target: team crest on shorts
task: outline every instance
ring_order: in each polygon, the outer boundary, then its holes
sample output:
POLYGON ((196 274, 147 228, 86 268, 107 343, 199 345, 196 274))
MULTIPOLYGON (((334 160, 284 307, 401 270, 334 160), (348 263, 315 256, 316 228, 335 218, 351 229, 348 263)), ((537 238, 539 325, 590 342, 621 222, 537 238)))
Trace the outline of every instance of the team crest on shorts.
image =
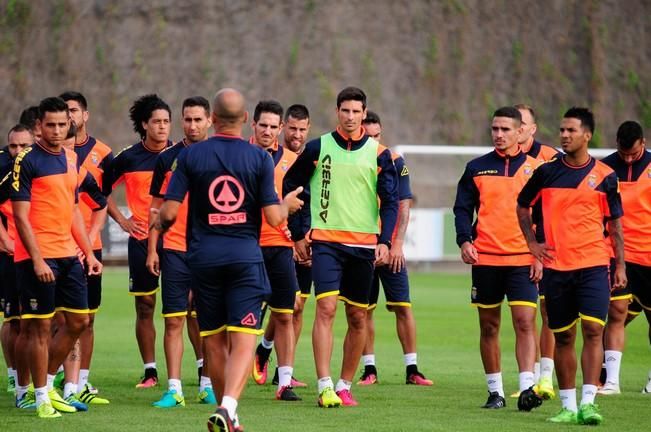
POLYGON ((30 308, 34 311, 36 311, 38 308, 38 303, 37 299, 31 298, 29 304, 30 304, 30 308))
POLYGON ((252 312, 250 312, 241 320, 241 324, 245 326, 253 327, 257 324, 257 320, 252 312))
POLYGON ((477 295, 477 288, 473 286, 471 289, 471 297, 474 301, 476 299, 477 295))
POLYGON ((523 168, 524 174, 528 176, 532 174, 533 170, 533 167, 529 164, 525 164, 523 168))
POLYGON ((131 278, 129 278, 129 291, 132 291, 133 289, 133 279, 131 278))
POLYGON ((590 188, 595 188, 597 184, 597 179, 596 175, 592 174, 588 176, 588 178, 587 183, 590 188))

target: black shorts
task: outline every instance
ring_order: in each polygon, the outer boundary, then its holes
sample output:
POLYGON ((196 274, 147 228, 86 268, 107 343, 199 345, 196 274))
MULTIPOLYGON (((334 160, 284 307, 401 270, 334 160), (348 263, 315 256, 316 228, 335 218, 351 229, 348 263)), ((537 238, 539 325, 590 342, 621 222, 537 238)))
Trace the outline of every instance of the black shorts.
POLYGON ((392 272, 389 266, 388 265, 377 267, 375 269, 369 302, 369 309, 374 309, 377 305, 379 294, 379 286, 381 282, 385 296, 387 308, 394 306, 402 306, 411 307, 409 291, 409 285, 408 274, 406 266, 402 267, 401 271, 396 273, 392 272))
POLYGON ((263 258, 271 289, 271 295, 267 303, 272 312, 293 314, 296 296, 299 291, 296 273, 295 262, 293 258, 293 251, 291 247, 261 247, 263 258))
POLYGON ((160 264, 162 287, 161 293, 162 303, 162 311, 163 317, 186 316, 190 308, 189 301, 189 297, 192 286, 192 274, 186 260, 186 252, 163 249, 160 255, 160 264))
POLYGON ((71 257, 51 259, 44 259, 54 274, 55 281, 51 283, 43 283, 38 280, 33 268, 33 263, 31 259, 26 260, 16 263, 16 279, 20 295, 21 319, 32 318, 51 318, 54 314, 55 310, 76 313, 89 313, 87 284, 84 269, 77 256, 71 257))
MULTIPOLYGON (((101 303, 102 279, 102 274, 94 275, 88 275, 86 271, 86 277, 88 289, 88 306, 90 313, 96 313, 101 303)), ((101 263, 102 261, 102 250, 98 249, 93 251, 96 259, 101 263)))
POLYGON ((193 268, 194 282, 194 295, 197 311, 197 317, 201 336, 210 336, 226 330, 261 335, 260 325, 260 316, 263 302, 271 292, 264 264, 260 263, 237 263, 213 267, 193 268))
MULTIPOLYGON (((629 301, 633 298, 631 288, 631 282, 629 281, 627 285, 623 288, 615 289, 611 291, 610 296, 610 301, 623 300, 629 300, 629 301)), ((610 281, 611 287, 614 283, 615 267, 616 267, 615 260, 611 258, 610 267, 610 281)), ((626 262, 627 275, 627 279, 630 272, 629 272, 628 268, 630 264, 626 262)))
POLYGON ((564 271, 560 271, 546 268, 541 282, 545 287, 545 297, 549 328, 554 332, 561 332, 567 330, 576 324, 579 318, 595 322, 604 326, 608 313, 610 298, 610 282, 608 266, 597 266, 583 269, 564 271))
POLYGON ((13 260, 13 256, 2 253, 0 253, 0 304, 2 312, 4 316, 4 321, 11 321, 20 317, 19 296, 16 280, 16 272, 13 260))
POLYGON ((538 291, 536 284, 532 282, 529 276, 530 272, 530 266, 490 266, 474 265, 472 268, 472 278, 471 303, 475 306, 483 308, 492 308, 500 306, 506 295, 509 306, 526 306, 537 307, 538 291))
POLYGON ((626 264, 628 283, 633 297, 633 301, 629 306, 629 310, 637 311, 641 312, 643 309, 651 311, 651 266, 646 266, 634 263, 627 262, 626 264))
POLYGON ((312 271, 315 288, 316 300, 333 295, 338 295, 340 300, 357 307, 368 308, 370 293, 374 270, 375 253, 374 249, 347 246, 333 243, 315 242, 312 245, 312 271))
POLYGON ((297 280, 300 291, 300 296, 305 298, 309 297, 311 293, 312 281, 312 268, 309 266, 303 265, 295 261, 295 268, 297 280))
MULTIPOLYGON (((159 281, 158 277, 154 275, 146 268, 146 264, 148 243, 148 239, 138 240, 129 236, 128 243, 129 284, 129 294, 136 296, 150 295, 156 293, 159 287, 159 281)), ((160 257, 161 248, 159 244, 158 251, 160 257)))

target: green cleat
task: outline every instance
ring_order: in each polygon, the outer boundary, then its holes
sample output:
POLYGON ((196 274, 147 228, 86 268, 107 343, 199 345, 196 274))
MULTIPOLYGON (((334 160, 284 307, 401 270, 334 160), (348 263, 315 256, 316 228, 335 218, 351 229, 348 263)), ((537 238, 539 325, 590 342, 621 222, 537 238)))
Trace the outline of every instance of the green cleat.
POLYGON ((82 402, 77 399, 76 395, 72 394, 69 395, 69 396, 65 398, 65 400, 68 404, 72 406, 78 411, 88 411, 88 405, 82 402))
POLYGON ((171 408, 179 406, 185 406, 185 400, 182 394, 178 394, 176 390, 169 390, 164 393, 160 400, 153 403, 152 402, 152 406, 159 408, 171 408))
POLYGON ((44 403, 36 408, 36 413, 39 418, 46 419, 58 418, 62 415, 55 409, 53 407, 50 403, 44 403))
POLYGON ((12 376, 8 376, 7 392, 15 394, 16 390, 16 385, 15 378, 12 376))
POLYGON ((197 401, 201 404, 216 404, 216 398, 213 390, 212 387, 208 387, 203 391, 197 394, 197 401))
POLYGON ((579 408, 577 416, 577 420, 579 424, 586 425, 600 425, 603 421, 603 417, 598 411, 598 405, 594 404, 582 404, 579 408))
POLYGON ((318 406, 326 408, 338 407, 342 405, 342 400, 335 392, 332 387, 326 387, 320 394, 318 400, 318 406))
POLYGON ((64 371, 59 371, 55 376, 53 383, 53 387, 62 391, 63 391, 65 382, 65 376, 64 371))
POLYGON ((574 412, 566 408, 562 408, 562 410, 556 415, 552 417, 547 419, 548 422, 557 423, 574 424, 578 424, 577 417, 577 413, 574 412))
POLYGON ((15 406, 20 409, 35 409, 36 407, 35 395, 33 390, 28 390, 21 399, 16 399, 15 406))
POLYGON ((92 404, 97 405, 105 405, 110 403, 109 399, 102 398, 98 396, 96 390, 87 384, 84 389, 75 395, 78 400, 83 403, 88 405, 92 404))
POLYGON ((47 393, 51 402, 51 406, 56 410, 63 413, 72 413, 77 412, 76 408, 67 402, 58 394, 56 390, 52 390, 47 393))
POLYGON ((534 391, 545 400, 555 399, 555 393, 552 380, 551 378, 541 378, 538 383, 534 387, 534 391))

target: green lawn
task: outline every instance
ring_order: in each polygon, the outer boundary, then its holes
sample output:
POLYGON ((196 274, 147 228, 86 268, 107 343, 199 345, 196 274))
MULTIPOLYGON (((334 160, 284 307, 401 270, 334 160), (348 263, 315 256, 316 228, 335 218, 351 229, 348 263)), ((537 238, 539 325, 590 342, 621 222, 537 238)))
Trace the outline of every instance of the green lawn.
MULTIPOLYGON (((419 330, 419 364, 422 371, 436 382, 433 388, 405 386, 401 349, 395 335, 394 318, 382 307, 376 312, 377 326, 376 352, 380 384, 367 388, 354 387, 354 394, 360 403, 360 407, 325 410, 316 407, 316 384, 309 336, 314 306, 313 297, 308 303, 305 329, 298 348, 295 375, 309 383, 310 387, 297 390, 304 400, 297 403, 282 403, 274 400, 274 387, 248 384, 239 409, 240 418, 247 431, 292 431, 333 430, 380 431, 462 431, 493 430, 508 431, 559 430, 558 426, 544 422, 561 407, 557 399, 530 413, 518 413, 514 399, 507 400, 507 409, 496 411, 478 409, 487 396, 478 349, 478 331, 476 311, 468 305, 469 279, 468 275, 414 274, 412 278, 412 297, 419 330)), ((187 342, 184 366, 186 407, 162 411, 149 405, 161 395, 163 387, 152 390, 137 390, 133 387, 142 372, 133 329, 133 299, 127 295, 126 271, 110 268, 105 275, 104 301, 97 319, 96 352, 90 379, 112 403, 108 406, 91 406, 90 412, 68 415, 59 420, 39 421, 32 412, 20 411, 12 407, 13 401, 8 393, 0 392, 0 428, 1 432, 42 430, 53 431, 201 431, 212 408, 196 404, 193 400, 196 389, 196 373, 191 346, 187 342)), ((622 396, 597 398, 606 419, 600 430, 642 430, 651 405, 651 395, 640 395, 651 363, 651 356, 646 335, 646 322, 641 317, 628 328, 628 342, 622 368, 622 396)), ((514 343, 507 311, 507 325, 503 333, 503 372, 507 394, 517 390, 517 373, 513 352, 514 343)), ((333 371, 339 370, 343 322, 340 315, 337 325, 333 371)), ((165 373, 161 332, 159 332, 157 357, 163 384, 165 373)), ((6 377, 2 374, 0 388, 6 387, 6 377)))

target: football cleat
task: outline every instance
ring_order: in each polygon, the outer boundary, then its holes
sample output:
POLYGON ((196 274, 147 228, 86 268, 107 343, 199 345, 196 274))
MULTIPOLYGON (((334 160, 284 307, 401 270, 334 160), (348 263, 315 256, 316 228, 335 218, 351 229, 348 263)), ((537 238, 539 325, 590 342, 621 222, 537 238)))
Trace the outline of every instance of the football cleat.
POLYGON ((158 385, 158 381, 157 370, 154 368, 147 368, 144 375, 141 380, 136 386, 136 388, 150 388, 158 385))
POLYGON ((48 419, 61 417, 61 414, 55 409, 53 407, 50 403, 43 403, 38 407, 36 409, 36 413, 39 418, 48 419))
POLYGON ((497 392, 489 392, 489 396, 486 403, 481 407, 487 409, 498 409, 506 407, 506 402, 503 396, 502 396, 497 392))
POLYGON ((288 401, 298 401, 303 400, 292 390, 294 389, 290 386, 284 386, 277 390, 276 394, 276 398, 277 400, 288 401))
POLYGON ((326 387, 319 395, 318 401, 318 406, 326 408, 339 407, 342 403, 341 399, 334 391, 332 387, 326 387))
POLYGON ((86 411, 88 411, 88 405, 78 400, 74 394, 72 394, 65 398, 65 401, 70 405, 77 409, 76 410, 81 412, 86 411))
POLYGON ((111 402, 107 399, 97 396, 97 390, 93 387, 90 386, 90 384, 86 384, 83 389, 83 390, 79 392, 75 395, 78 400, 88 405, 92 404, 97 405, 105 405, 111 402))
POLYGON ((220 406, 216 410, 209 418, 207 424, 208 430, 211 432, 234 432, 235 428, 231 419, 226 409, 220 406))
MULTIPOLYGON (((303 388, 308 386, 307 383, 302 382, 294 377, 293 375, 290 382, 291 387, 296 388, 303 388)), ((278 368, 276 367, 274 376, 272 380, 272 384, 277 386, 279 383, 278 372, 278 368)))
POLYGON ((547 419, 548 422, 557 423, 573 424, 577 424, 577 413, 566 408, 562 408, 560 412, 554 416, 547 419))
POLYGON ((252 377, 256 383, 263 386, 266 382, 268 374, 268 363, 270 354, 272 350, 264 348, 260 343, 256 349, 252 370, 252 377))
POLYGON ((346 389, 336 392, 336 395, 340 398, 342 402, 341 405, 344 406, 357 406, 358 402, 354 399, 350 390, 346 389))
POLYGON ((160 400, 152 403, 152 406, 159 408, 171 408, 181 406, 185 406, 185 400, 182 394, 180 394, 175 390, 167 390, 163 395, 160 400))
POLYGON ((603 421, 603 417, 598 411, 598 406, 595 404, 582 404, 579 408, 577 415, 577 420, 579 424, 588 425, 600 425, 603 421))
POLYGON ((8 376, 7 392, 15 394, 16 390, 16 382, 14 377, 12 376, 8 376))
POLYGON ((423 374, 419 372, 415 372, 408 375, 406 379, 406 384, 410 384, 422 386, 431 386, 433 385, 433 381, 426 378, 423 374))
POLYGON ((77 412, 77 409, 65 400, 58 394, 56 390, 53 389, 48 392, 49 397, 51 402, 51 406, 56 410, 63 413, 72 413, 77 412))
POLYGON ((619 384, 617 384, 607 381, 597 392, 598 394, 603 395, 614 395, 621 394, 621 390, 619 384))
POLYGON ((541 378, 538 382, 534 387, 534 391, 545 400, 554 399, 555 397, 555 392, 553 387, 553 383, 551 378, 541 378))
POLYGON ((58 371, 55 376, 53 383, 53 387, 62 391, 63 391, 65 382, 65 375, 63 369, 62 371, 58 371))
POLYGON ((650 372, 647 384, 646 384, 644 388, 643 386, 642 393, 648 394, 651 393, 651 374, 650 372))
POLYGON ((17 398, 15 402, 15 406, 20 409, 35 409, 36 407, 35 395, 33 390, 28 390, 23 396, 23 397, 19 399, 17 398))
POLYGON ((533 386, 520 392, 517 403, 518 409, 520 411, 529 411, 542 405, 543 399, 534 391, 533 386))
POLYGON ((360 378, 357 383, 357 385, 366 386, 375 384, 378 382, 376 374, 372 373, 366 374, 365 372, 360 378))
POLYGON ((197 396, 197 401, 201 404, 216 404, 216 398, 212 387, 206 387, 203 391, 199 392, 197 396))

